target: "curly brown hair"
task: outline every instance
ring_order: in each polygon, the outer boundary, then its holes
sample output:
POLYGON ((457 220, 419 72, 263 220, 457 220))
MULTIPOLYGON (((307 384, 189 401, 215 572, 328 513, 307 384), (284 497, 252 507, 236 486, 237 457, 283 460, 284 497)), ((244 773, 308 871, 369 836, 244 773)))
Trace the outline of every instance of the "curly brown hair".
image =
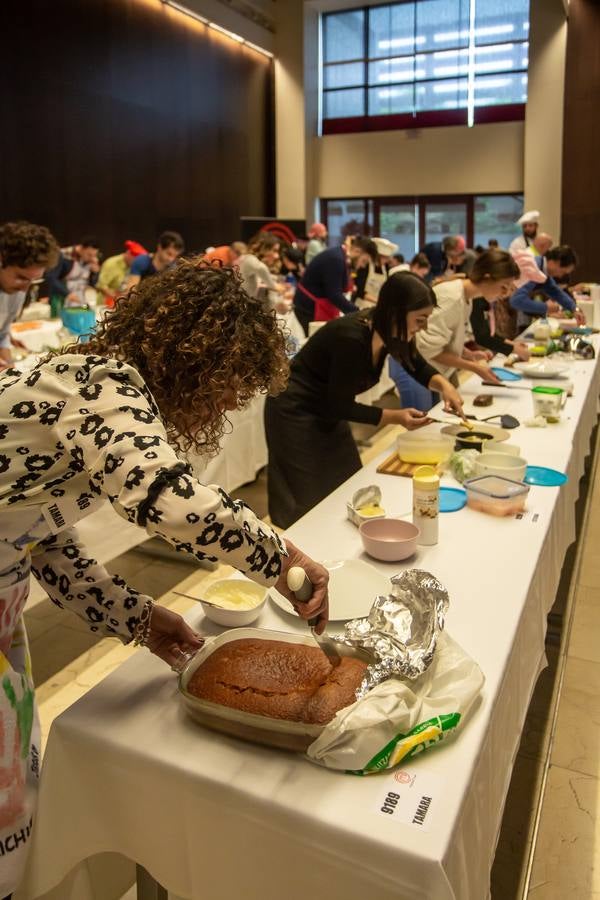
POLYGON ((278 323, 274 312, 267 311, 259 300, 252 298, 243 290, 240 277, 234 269, 208 266, 197 260, 182 260, 175 266, 144 280, 119 299, 88 341, 66 348, 64 352, 89 353, 118 359, 132 365, 142 376, 156 400, 166 425, 170 441, 181 450, 193 449, 204 454, 216 453, 227 424, 227 416, 221 404, 225 393, 240 410, 258 393, 277 393, 284 389, 288 375, 285 335, 278 323))
POLYGON ((56 240, 47 228, 24 221, 6 223, 0 227, 0 262, 4 267, 11 266, 26 268, 33 266, 42 266, 46 269, 52 267, 57 261, 59 249, 56 240))

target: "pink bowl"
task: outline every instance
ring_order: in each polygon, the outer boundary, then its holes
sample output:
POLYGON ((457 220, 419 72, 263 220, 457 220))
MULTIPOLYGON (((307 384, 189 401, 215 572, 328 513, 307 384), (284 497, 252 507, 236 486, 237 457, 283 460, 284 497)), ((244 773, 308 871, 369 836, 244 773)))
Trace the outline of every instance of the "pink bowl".
POLYGON ((412 523, 397 519, 384 518, 365 522, 360 526, 359 530, 364 549, 370 556, 383 561, 398 561, 408 558, 416 552, 417 546, 417 540, 421 531, 412 523))

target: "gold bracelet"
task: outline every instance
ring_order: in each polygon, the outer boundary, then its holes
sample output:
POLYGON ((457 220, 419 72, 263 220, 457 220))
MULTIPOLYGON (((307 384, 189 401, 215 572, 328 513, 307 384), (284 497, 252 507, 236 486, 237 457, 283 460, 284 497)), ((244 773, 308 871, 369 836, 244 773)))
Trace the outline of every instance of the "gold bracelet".
POLYGON ((134 638, 133 642, 134 646, 146 646, 149 637, 151 625, 151 619, 153 608, 153 601, 149 598, 145 603, 140 615, 138 622, 134 628, 134 638))

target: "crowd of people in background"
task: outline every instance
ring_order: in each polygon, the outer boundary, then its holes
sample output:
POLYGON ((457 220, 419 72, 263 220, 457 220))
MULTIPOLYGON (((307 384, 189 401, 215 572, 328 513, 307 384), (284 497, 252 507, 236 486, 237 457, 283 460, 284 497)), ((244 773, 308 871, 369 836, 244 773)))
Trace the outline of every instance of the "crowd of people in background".
MULTIPOLYGON (((555 246, 551 236, 539 228, 540 212, 530 210, 519 219, 521 234, 504 250, 494 238, 485 246, 468 247, 463 235, 450 235, 427 243, 408 261, 388 236, 350 235, 330 245, 325 224, 313 223, 303 240, 290 244, 270 230, 260 231, 247 242, 235 241, 188 254, 194 263, 231 270, 243 291, 297 333, 287 391, 267 403, 265 423, 270 456, 269 483, 270 511, 275 524, 287 526, 350 475, 361 464, 348 422, 397 422, 412 430, 428 422, 426 414, 441 396, 448 408, 461 410, 458 373, 468 371, 490 384, 499 382, 490 365, 495 353, 526 361, 529 347, 517 338, 533 317, 580 315, 569 282, 578 260, 569 246, 555 246), (355 396, 378 381, 386 359, 402 405, 395 416, 355 403, 355 396)), ((120 251, 101 262, 99 242, 91 236, 61 248, 45 227, 13 222, 0 228, 0 367, 11 365, 11 323, 20 315, 31 284, 37 283, 37 298, 47 298, 55 315, 64 305, 101 304, 109 308, 148 279, 166 274, 187 250, 182 236, 173 230, 160 233, 153 251, 128 238, 120 251)))
MULTIPOLYGON (((429 241, 408 261, 390 238, 381 236, 352 235, 329 246, 327 226, 317 222, 308 229, 305 237, 290 245, 271 231, 261 231, 246 243, 241 241, 206 248, 197 255, 207 264, 233 268, 238 272, 245 290, 278 314, 292 311, 306 337, 312 322, 322 323, 357 310, 374 308, 385 281, 399 272, 411 272, 433 287, 438 304, 425 334, 418 339, 422 348, 437 348, 428 358, 440 371, 473 370, 485 376, 484 367, 495 352, 525 356, 526 347, 515 339, 534 316, 578 314, 568 281, 578 262, 575 252, 569 246, 555 246, 551 236, 539 228, 540 212, 532 209, 517 220, 522 232, 505 251, 496 239, 469 249, 463 235, 448 235, 437 241, 429 241)), ((125 240, 121 251, 102 260, 99 240, 87 235, 73 245, 60 247, 44 227, 23 223, 9 223, 0 230, 0 366, 11 363, 9 325, 20 315, 30 283, 37 284, 37 296, 47 298, 55 315, 65 306, 97 303, 112 307, 116 299, 147 278, 168 269, 187 251, 180 233, 168 230, 158 236, 155 249, 150 251, 134 239, 125 240), (10 281, 8 259, 15 260, 24 274, 19 282, 10 281), (30 249, 39 243, 39 255, 30 249)), ((392 360, 391 371, 399 389, 425 409, 435 398, 412 383, 392 360)))

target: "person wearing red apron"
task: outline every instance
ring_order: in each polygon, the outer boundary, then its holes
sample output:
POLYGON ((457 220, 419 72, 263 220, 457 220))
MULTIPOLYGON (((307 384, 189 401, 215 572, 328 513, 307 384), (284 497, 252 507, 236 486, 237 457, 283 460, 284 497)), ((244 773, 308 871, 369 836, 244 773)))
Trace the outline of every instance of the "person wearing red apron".
POLYGON ((356 311, 356 305, 347 299, 346 294, 353 289, 350 277, 350 268, 357 268, 377 259, 377 247, 371 239, 359 237, 351 237, 342 245, 321 252, 310 262, 297 288, 294 298, 294 311, 307 336, 310 321, 328 321, 337 317, 341 314, 356 311))

